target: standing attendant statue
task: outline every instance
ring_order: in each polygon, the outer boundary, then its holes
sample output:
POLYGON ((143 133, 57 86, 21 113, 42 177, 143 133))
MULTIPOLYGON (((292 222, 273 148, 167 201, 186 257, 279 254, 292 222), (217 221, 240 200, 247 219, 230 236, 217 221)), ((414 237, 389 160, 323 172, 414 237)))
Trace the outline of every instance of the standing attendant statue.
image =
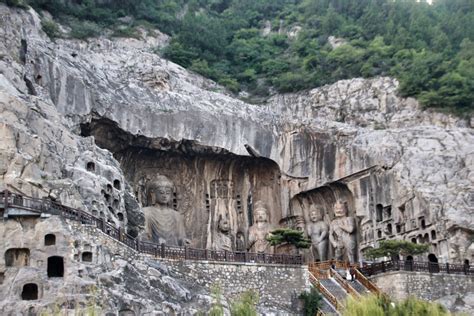
POLYGON ((148 187, 150 201, 149 202, 150 206, 143 208, 145 219, 145 231, 147 239, 160 244, 164 244, 172 246, 182 246, 190 242, 186 238, 185 232, 184 219, 181 214, 169 206, 172 199, 174 185, 167 177, 160 175, 148 187))
POLYGON ((335 219, 332 220, 330 227, 329 239, 335 251, 335 256, 337 260, 343 260, 346 256, 350 262, 356 262, 356 250, 357 246, 356 241, 356 219, 347 215, 347 208, 341 201, 337 201, 334 206, 335 219))
POLYGON ((312 245, 313 255, 316 259, 315 252, 317 252, 320 261, 324 261, 327 260, 328 237, 329 233, 329 226, 323 220, 323 212, 321 209, 317 209, 313 204, 310 209, 310 215, 309 213, 310 222, 307 226, 307 233, 311 239, 312 245))

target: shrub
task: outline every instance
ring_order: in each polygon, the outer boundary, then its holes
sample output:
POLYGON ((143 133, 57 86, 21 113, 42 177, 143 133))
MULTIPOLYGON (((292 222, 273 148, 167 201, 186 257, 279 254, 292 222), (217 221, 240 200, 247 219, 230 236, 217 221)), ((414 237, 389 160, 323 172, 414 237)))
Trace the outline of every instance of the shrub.
POLYGON ((13 7, 17 7, 23 9, 28 9, 28 5, 22 0, 0 0, 1 3, 5 3, 8 6, 13 7))
POLYGON ((444 309, 440 304, 421 300, 413 297, 397 302, 390 302, 384 298, 372 295, 355 299, 351 297, 348 298, 346 306, 342 314, 344 316, 402 316, 406 315, 429 316, 448 316, 452 315, 444 309))
POLYGON ((96 23, 88 21, 75 21, 70 23, 71 30, 70 35, 71 37, 79 39, 86 39, 86 38, 98 36, 101 32, 100 28, 96 23))
POLYGON ((231 303, 231 316, 257 316, 256 305, 259 299, 258 294, 254 291, 250 290, 242 293, 238 299, 231 303))
POLYGON ((322 297, 318 290, 316 288, 312 287, 310 291, 311 292, 305 292, 301 293, 299 297, 303 302, 304 305, 303 310, 303 314, 306 316, 312 316, 316 315, 316 314, 319 309, 321 305, 321 301, 322 297))
POLYGON ((43 19, 41 22, 42 29, 48 36, 48 37, 52 39, 60 37, 61 33, 61 32, 58 26, 54 21, 47 19, 43 19))

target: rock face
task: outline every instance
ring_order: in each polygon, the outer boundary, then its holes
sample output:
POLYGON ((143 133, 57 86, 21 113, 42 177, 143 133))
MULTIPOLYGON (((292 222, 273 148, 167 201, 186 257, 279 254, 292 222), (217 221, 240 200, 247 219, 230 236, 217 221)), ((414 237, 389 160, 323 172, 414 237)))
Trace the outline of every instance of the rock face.
MULTIPOLYGON (((441 261, 460 262, 473 260, 472 230, 474 217, 474 133, 470 121, 420 110, 417 100, 397 97, 397 81, 390 78, 354 79, 295 94, 277 95, 260 105, 251 105, 232 97, 216 84, 161 58, 151 51, 168 40, 164 35, 134 39, 49 40, 41 30, 40 19, 34 11, 23 11, 0 5, 0 114, 0 187, 38 197, 49 196, 69 205, 84 208, 137 235, 143 230, 144 220, 141 208, 149 205, 147 185, 159 175, 167 176, 174 184, 170 205, 184 217, 186 234, 192 246, 214 248, 221 243, 219 224, 221 218, 228 218, 230 228, 226 231, 232 249, 249 249, 249 231, 255 223, 255 204, 263 204, 268 209, 270 224, 305 229, 310 210, 317 207, 324 222, 330 227, 335 217, 334 206, 339 201, 347 210, 347 217, 355 219, 356 260, 361 260, 363 249, 375 246, 380 239, 395 238, 430 243, 430 252, 441 261)), ((334 256, 335 248, 329 245, 326 256, 334 256)))

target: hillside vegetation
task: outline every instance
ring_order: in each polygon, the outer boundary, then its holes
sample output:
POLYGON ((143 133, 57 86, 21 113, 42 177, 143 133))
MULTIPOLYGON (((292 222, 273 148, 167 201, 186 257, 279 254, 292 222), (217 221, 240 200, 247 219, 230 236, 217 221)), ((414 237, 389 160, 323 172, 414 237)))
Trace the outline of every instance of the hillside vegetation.
MULTIPOLYGON (((266 96, 274 91, 289 92, 316 87, 342 79, 387 75, 395 77, 400 81, 400 95, 416 97, 425 107, 433 107, 465 115, 474 112, 474 0, 435 0, 433 5, 412 0, 174 0, 120 0, 114 1, 72 0, 30 0, 26 2, 36 9, 49 11, 57 20, 72 27, 71 36, 82 38, 99 35, 106 29, 112 30, 114 36, 134 36, 137 25, 156 27, 172 36, 170 44, 162 53, 165 57, 224 85, 234 92, 244 90, 258 96, 266 96), (342 45, 334 48, 327 40, 331 36, 341 39, 342 45)), ((44 27, 54 36, 58 36, 55 26, 45 22, 44 27)), ((22 0, 0 0, 4 2, 22 4, 22 0)))

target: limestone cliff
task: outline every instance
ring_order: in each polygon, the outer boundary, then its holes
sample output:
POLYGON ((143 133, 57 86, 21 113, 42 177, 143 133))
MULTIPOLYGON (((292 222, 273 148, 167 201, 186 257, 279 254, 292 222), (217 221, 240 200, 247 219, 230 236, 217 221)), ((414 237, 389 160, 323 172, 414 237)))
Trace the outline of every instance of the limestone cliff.
POLYGON ((137 235, 143 223, 140 207, 147 205, 146 184, 158 174, 167 175, 177 187, 172 205, 184 215, 188 237, 196 247, 214 247, 218 215, 229 214, 233 236, 241 236, 246 244, 255 203, 261 201, 269 210, 272 224, 291 225, 308 221, 308 212, 313 204, 324 208, 323 218, 329 224, 334 217, 333 207, 335 200, 344 199, 351 216, 357 219, 358 258, 362 258, 362 250, 385 238, 399 238, 430 243, 430 252, 442 260, 456 262, 473 259, 472 228, 474 224, 474 139, 473 122, 438 113, 422 111, 416 100, 397 97, 397 81, 391 78, 353 79, 299 93, 275 96, 260 105, 249 104, 235 98, 218 85, 161 58, 152 51, 167 42, 164 35, 149 36, 144 32, 141 39, 92 39, 85 41, 57 39, 54 43, 41 31, 40 20, 36 12, 11 9, 0 4, 0 89, 1 133, 0 188, 37 196, 50 196, 66 204, 84 208, 137 235))

